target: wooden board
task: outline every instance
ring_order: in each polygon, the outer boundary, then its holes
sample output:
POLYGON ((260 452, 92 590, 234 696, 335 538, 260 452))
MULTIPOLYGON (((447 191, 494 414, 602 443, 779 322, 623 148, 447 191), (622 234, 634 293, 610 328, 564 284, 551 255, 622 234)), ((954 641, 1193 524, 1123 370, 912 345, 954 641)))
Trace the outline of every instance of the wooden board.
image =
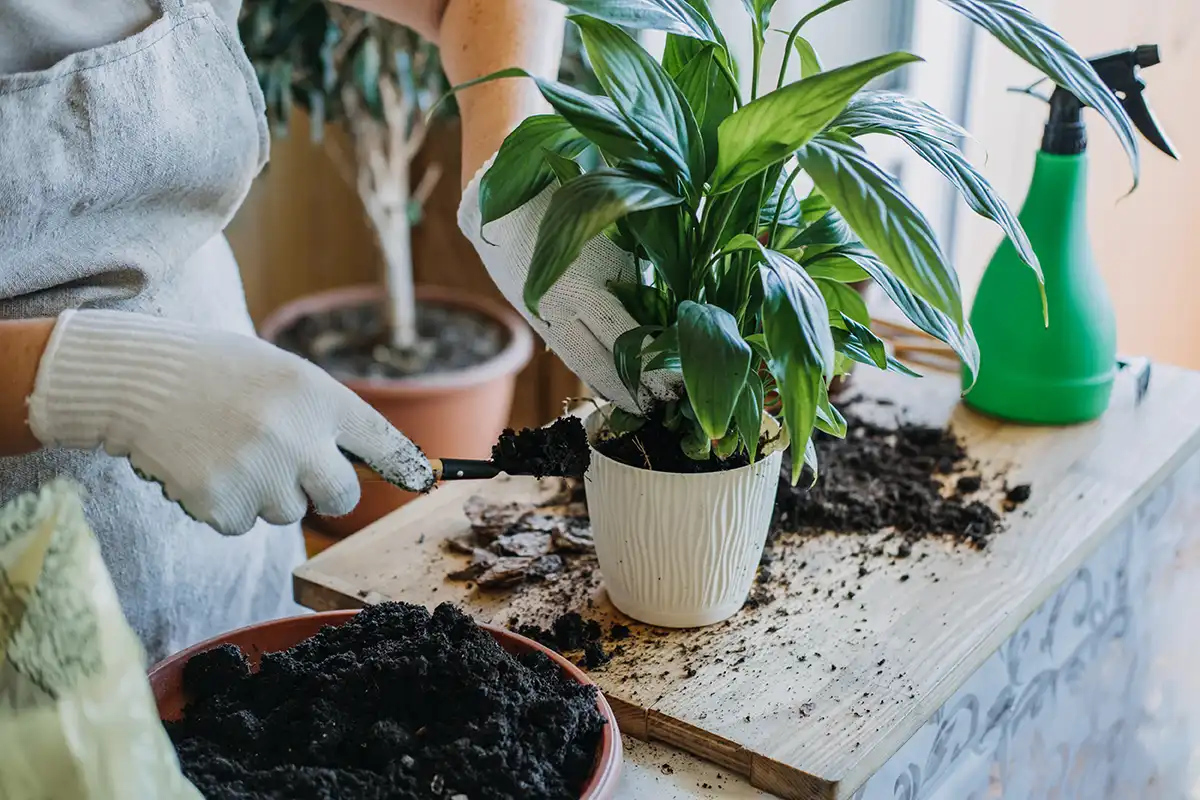
MULTIPOLYGON (((1130 380, 1122 377, 1108 414, 1101 422, 1067 429, 1029 428, 1002 424, 976 415, 957 404, 957 382, 944 376, 912 381, 861 370, 854 390, 896 400, 895 408, 873 406, 881 416, 907 407, 909 418, 951 423, 987 472, 1007 469, 1009 481, 1033 483, 1033 496, 983 554, 937 541, 919 543, 907 558, 871 559, 860 577, 861 549, 891 546, 885 535, 813 537, 789 542, 772 567, 791 582, 786 595, 755 609, 744 609, 727 623, 696 631, 668 631, 636 626, 623 654, 592 674, 613 703, 625 734, 671 744, 748 778, 752 785, 786 798, 846 798, 885 762, 952 693, 1163 479, 1200 446, 1200 375, 1156 366, 1149 395, 1135 408, 1130 380)), ((557 487, 524 479, 501 478, 481 485, 448 485, 317 556, 296 572, 297 600, 315 609, 341 608, 392 599, 424 604, 455 601, 486 621, 546 621, 572 607, 597 620, 621 619, 607 603, 597 580, 585 585, 562 581, 502 596, 485 595, 443 577, 466 560, 443 550, 443 539, 466 532, 463 504, 475 492, 503 500, 544 498, 557 487)))

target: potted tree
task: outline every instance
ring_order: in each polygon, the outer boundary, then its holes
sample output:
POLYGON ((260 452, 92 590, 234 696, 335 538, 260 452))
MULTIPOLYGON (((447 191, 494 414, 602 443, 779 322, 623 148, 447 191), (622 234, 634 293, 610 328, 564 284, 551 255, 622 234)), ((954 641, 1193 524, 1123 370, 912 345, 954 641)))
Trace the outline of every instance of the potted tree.
MULTIPOLYGON (((239 23, 243 42, 258 74, 274 131, 286 134, 296 106, 308 112, 310 137, 323 146, 358 195, 378 245, 381 266, 378 284, 348 287, 301 298, 277 310, 262 326, 262 336, 319 364, 371 403, 429 453, 484 458, 509 419, 516 376, 532 355, 532 338, 525 324, 506 306, 484 298, 432 287, 413 288, 412 227, 420 221, 422 205, 444 173, 435 162, 418 175, 412 174, 414 161, 429 133, 447 116, 428 118, 430 108, 447 87, 435 48, 402 26, 321 0, 246 0, 239 23), (352 147, 341 149, 343 137, 325 136, 329 124, 342 126, 352 147)), ((353 532, 390 511, 408 498, 401 491, 383 483, 364 484, 361 505, 348 517, 320 520, 321 527, 338 536, 353 532)))
MULTIPOLYGON (((587 419, 593 450, 586 488, 600 565, 612 602, 628 615, 652 624, 687 627, 712 623, 731 616, 745 601, 764 544, 783 448, 795 448, 793 482, 807 464, 816 476, 813 428, 841 437, 847 424, 828 398, 829 384, 856 362, 907 374, 875 333, 855 282, 873 280, 915 325, 949 345, 973 374, 979 354, 962 307, 958 278, 940 249, 929 224, 895 180, 870 160, 857 138, 871 133, 898 137, 948 177, 975 211, 999 223, 1039 280, 1041 270, 1015 215, 959 151, 961 129, 934 109, 901 94, 864 88, 873 78, 920 60, 900 51, 826 72, 803 31, 808 22, 848 0, 828 1, 791 26, 787 48, 801 64, 801 80, 761 75, 758 62, 774 0, 743 0, 753 22, 754 57, 750 97, 740 97, 725 41, 705 2, 569 0, 604 96, 567 95, 548 82, 538 82, 558 123, 532 118, 508 142, 484 179, 480 198, 489 198, 488 187, 526 187, 520 195, 480 204, 484 224, 504 216, 553 185, 557 186, 542 222, 523 296, 531 313, 594 236, 608 236, 639 261, 639 281, 609 286, 638 324, 613 346, 613 364, 635 398, 643 374, 657 369, 681 373, 684 396, 633 415, 608 405, 587 419), (618 26, 670 31, 662 64, 651 57, 618 26), (586 170, 576 157, 598 152, 602 166, 586 170)), ((1097 108, 1115 129, 1136 168, 1138 152, 1130 120, 1090 67, 1063 39, 1011 0, 942 0, 997 37, 1023 59, 1097 108)), ((509 69, 480 80, 523 74, 509 69)))

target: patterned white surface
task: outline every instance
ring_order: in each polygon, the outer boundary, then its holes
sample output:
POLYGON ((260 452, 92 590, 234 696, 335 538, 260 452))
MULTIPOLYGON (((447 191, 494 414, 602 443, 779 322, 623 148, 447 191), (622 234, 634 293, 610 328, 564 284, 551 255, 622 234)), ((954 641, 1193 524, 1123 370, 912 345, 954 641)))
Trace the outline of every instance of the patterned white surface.
POLYGON ((854 800, 1128 800, 1181 800, 1200 797, 1200 674, 1194 662, 1200 654, 1200 627, 1195 621, 1200 601, 1200 457, 1195 457, 1157 489, 1090 559, 963 686, 854 796, 854 800))

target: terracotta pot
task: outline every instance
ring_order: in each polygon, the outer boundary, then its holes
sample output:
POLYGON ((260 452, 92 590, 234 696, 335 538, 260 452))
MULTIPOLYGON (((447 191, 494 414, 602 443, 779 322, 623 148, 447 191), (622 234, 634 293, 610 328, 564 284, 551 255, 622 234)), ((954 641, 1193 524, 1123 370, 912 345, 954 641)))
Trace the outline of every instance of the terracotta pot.
MULTIPOLYGON (((344 380, 344 384, 372 405, 432 457, 489 458, 492 445, 509 422, 516 377, 532 357, 532 333, 521 318, 505 305, 456 290, 422 285, 415 292, 419 303, 459 307, 481 313, 503 325, 509 332, 507 345, 495 358, 471 369, 395 380, 385 379, 344 380)), ((301 317, 381 301, 384 288, 373 284, 340 288, 300 298, 281 307, 261 325, 260 335, 268 341, 276 341, 280 333, 301 317)), ((381 518, 415 497, 384 482, 363 483, 361 503, 350 515, 337 518, 312 516, 309 523, 317 529, 342 538, 381 518)))
MULTIPOLYGON (((182 677, 185 664, 195 655, 225 644, 233 644, 244 652, 256 671, 263 654, 284 650, 314 635, 323 627, 343 624, 357 614, 357 609, 312 614, 275 620, 246 627, 207 640, 168 657, 151 668, 148 675, 160 718, 166 722, 180 719, 187 701, 182 688, 182 677)), ((606 800, 614 796, 622 763, 622 744, 615 716, 602 693, 597 692, 597 704, 606 724, 591 776, 582 793, 581 800, 606 800)), ((574 681, 587 685, 594 684, 584 673, 560 655, 527 638, 495 626, 480 624, 508 653, 538 651, 549 657, 574 681)))

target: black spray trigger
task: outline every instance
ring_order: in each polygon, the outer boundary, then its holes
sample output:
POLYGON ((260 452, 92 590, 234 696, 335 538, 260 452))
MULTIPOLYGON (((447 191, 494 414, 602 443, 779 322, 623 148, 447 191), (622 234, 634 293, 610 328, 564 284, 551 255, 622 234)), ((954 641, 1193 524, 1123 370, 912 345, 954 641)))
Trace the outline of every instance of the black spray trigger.
POLYGON ((1120 370, 1133 370, 1135 383, 1135 405, 1139 405, 1147 394, 1151 377, 1152 363, 1148 358, 1138 358, 1136 359, 1119 359, 1117 365, 1120 370))

